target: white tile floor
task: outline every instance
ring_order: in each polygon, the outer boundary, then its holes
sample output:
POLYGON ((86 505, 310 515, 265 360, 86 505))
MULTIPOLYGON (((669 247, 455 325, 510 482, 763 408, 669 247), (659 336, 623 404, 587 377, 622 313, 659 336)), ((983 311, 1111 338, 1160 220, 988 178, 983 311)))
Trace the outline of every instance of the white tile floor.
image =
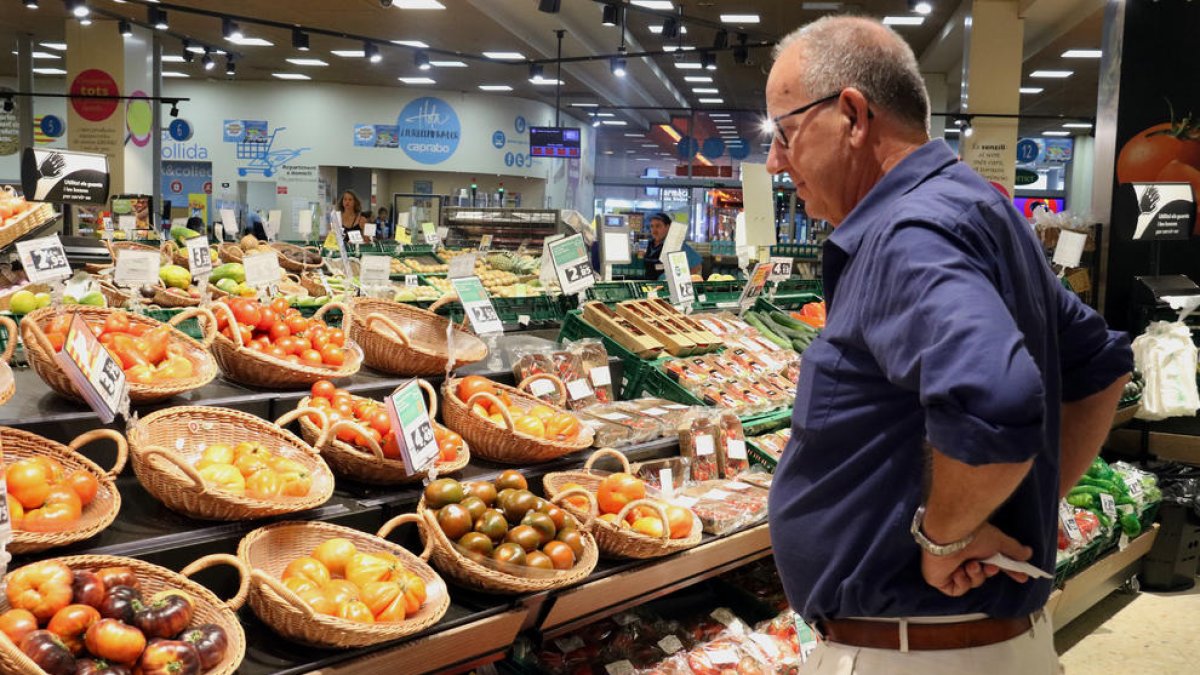
POLYGON ((1056 633, 1056 646, 1067 675, 1110 675, 1144 673, 1158 675, 1194 675, 1200 671, 1200 585, 1190 590, 1177 593, 1114 593, 1056 633))

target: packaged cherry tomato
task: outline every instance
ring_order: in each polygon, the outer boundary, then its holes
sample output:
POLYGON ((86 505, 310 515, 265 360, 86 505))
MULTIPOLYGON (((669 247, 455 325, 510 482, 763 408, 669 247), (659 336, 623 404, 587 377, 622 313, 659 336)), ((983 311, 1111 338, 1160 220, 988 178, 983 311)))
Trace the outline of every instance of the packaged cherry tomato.
POLYGON ((598 403, 608 403, 615 400, 609 363, 609 356, 603 344, 600 340, 592 338, 584 338, 568 344, 567 348, 570 353, 578 355, 598 403))
POLYGON ((719 467, 716 451, 719 430, 716 416, 702 408, 697 410, 679 426, 679 440, 681 455, 689 460, 689 475, 692 481, 712 480, 718 477, 719 467))
POLYGON ((749 468, 749 464, 744 431, 738 416, 730 411, 722 411, 718 416, 717 457, 721 477, 732 479, 749 468))

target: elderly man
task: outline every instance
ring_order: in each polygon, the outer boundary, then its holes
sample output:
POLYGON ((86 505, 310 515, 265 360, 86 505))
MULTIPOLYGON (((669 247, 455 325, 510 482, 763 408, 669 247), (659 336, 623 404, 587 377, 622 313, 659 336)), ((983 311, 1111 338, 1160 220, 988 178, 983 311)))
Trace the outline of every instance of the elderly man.
POLYGON ((824 279, 829 309, 827 328, 804 355, 792 422, 793 437, 778 467, 769 505, 777 565, 791 603, 827 640, 814 654, 817 673, 955 673, 1057 674, 1050 624, 1042 611, 1052 583, 984 562, 998 553, 1049 572, 1054 569, 1058 499, 1086 469, 1104 439, 1132 362, 1127 337, 1108 331, 1102 319, 1057 282, 1029 225, 1003 196, 959 160, 943 141, 928 139, 929 102, 913 54, 901 37, 875 20, 829 16, 797 30, 779 45, 765 94, 775 129, 768 170, 789 174, 809 214, 836 226, 824 248, 824 279))

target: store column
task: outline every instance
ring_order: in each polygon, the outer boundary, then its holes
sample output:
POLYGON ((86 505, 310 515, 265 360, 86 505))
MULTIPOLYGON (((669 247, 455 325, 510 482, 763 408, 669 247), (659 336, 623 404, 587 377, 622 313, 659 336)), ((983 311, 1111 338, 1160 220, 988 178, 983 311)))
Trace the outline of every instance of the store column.
POLYGON ((964 161, 1006 195, 1011 197, 1014 187, 1018 122, 1017 118, 969 117, 972 113, 985 114, 1019 114, 1019 92, 1023 47, 1023 22, 1019 15, 1019 0, 973 0, 965 24, 962 88, 960 97, 961 109, 968 116, 970 131, 964 128, 960 138, 960 151, 964 161))

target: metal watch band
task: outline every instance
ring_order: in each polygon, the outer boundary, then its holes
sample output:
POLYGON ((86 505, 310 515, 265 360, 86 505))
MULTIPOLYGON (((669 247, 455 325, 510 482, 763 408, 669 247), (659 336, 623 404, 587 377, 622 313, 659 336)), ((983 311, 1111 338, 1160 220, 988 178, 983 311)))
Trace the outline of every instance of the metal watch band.
POLYGON ((968 547, 975 537, 974 531, 960 540, 944 545, 936 544, 925 536, 922 530, 923 521, 926 510, 925 505, 921 505, 915 512, 910 531, 917 544, 925 551, 935 556, 942 557, 955 554, 968 547))

